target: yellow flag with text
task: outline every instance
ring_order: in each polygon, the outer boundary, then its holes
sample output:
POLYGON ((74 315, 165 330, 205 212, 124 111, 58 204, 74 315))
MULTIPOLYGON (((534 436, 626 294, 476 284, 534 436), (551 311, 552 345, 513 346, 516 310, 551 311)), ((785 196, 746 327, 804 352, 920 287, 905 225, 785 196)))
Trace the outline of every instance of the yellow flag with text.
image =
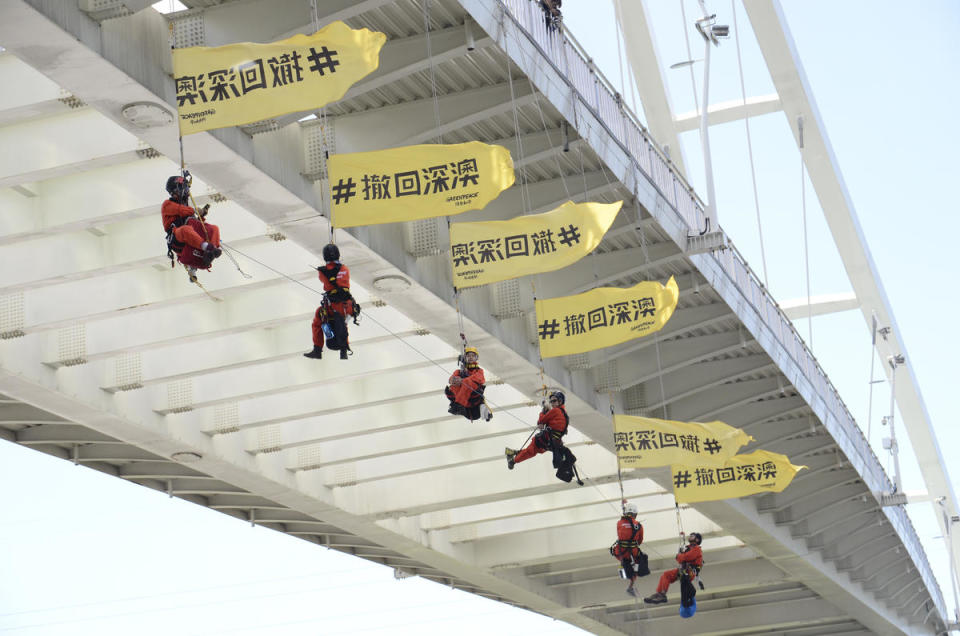
POLYGON ((653 333, 661 329, 672 316, 678 302, 679 290, 672 276, 666 286, 656 282, 643 282, 626 289, 608 287, 598 288, 576 295, 535 301, 537 335, 542 358, 580 353, 614 345, 653 333))
POLYGON ((614 415, 615 449, 621 466, 628 468, 656 467, 674 464, 721 466, 754 437, 741 430, 718 421, 704 423, 675 421, 644 417, 621 415, 614 415))
POLYGON ((453 284, 458 288, 477 286, 527 275, 557 270, 571 265, 595 249, 614 220, 622 205, 622 200, 612 204, 590 202, 579 204, 570 201, 551 211, 537 215, 521 216, 509 220, 460 223, 451 224, 450 232, 453 284))
POLYGON ((241 125, 292 112, 316 109, 341 98, 353 84, 378 68, 380 51, 386 40, 385 34, 365 29, 352 29, 340 21, 335 21, 310 36, 299 34, 284 40, 266 44, 243 42, 217 47, 192 47, 173 50, 173 66, 181 136, 227 126, 241 125))
POLYGON ((425 144, 368 152, 331 155, 328 162, 334 226, 341 228, 421 219, 451 215, 483 208, 516 180, 509 150, 501 146, 474 141, 459 144, 425 144))
POLYGON ((785 455, 762 450, 732 457, 722 467, 699 465, 675 465, 671 467, 675 499, 679 503, 691 503, 736 498, 758 493, 783 491, 791 482, 798 471, 807 467, 793 465, 785 455))

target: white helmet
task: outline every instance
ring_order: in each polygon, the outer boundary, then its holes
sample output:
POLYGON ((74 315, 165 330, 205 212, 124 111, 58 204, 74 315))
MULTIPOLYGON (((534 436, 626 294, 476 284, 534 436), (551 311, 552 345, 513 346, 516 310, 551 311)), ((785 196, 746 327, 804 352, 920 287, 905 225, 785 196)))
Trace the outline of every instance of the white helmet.
POLYGON ((636 516, 638 513, 638 507, 636 504, 631 502, 632 503, 627 503, 624 507, 624 514, 627 515, 636 516))

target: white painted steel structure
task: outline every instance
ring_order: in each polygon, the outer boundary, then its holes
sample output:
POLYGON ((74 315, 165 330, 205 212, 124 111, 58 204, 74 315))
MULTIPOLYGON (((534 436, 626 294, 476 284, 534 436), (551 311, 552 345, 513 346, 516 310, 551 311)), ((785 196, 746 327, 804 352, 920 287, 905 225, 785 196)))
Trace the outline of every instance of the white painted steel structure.
MULTIPOLYGON (((174 110, 167 38, 169 20, 179 46, 271 40, 311 28, 308 4, 299 0, 187 3, 191 10, 166 17, 116 1, 11 0, 0 6, 0 79, 19 90, 0 95, 0 145, 18 150, 0 156, 0 395, 0 436, 313 542, 571 622, 595 633, 789 633, 938 633, 947 625, 944 601, 903 507, 880 507, 877 497, 892 486, 843 403, 790 323, 734 248, 710 253, 687 240, 692 229, 702 227, 702 205, 655 144, 568 34, 547 32, 537 6, 526 0, 433 0, 428 11, 432 60, 426 57, 425 6, 418 0, 321 1, 321 23, 338 18, 388 34, 380 69, 327 109, 327 123, 290 117, 187 137, 183 142, 200 197, 254 279, 245 281, 223 257, 204 282, 221 301, 213 302, 166 263, 157 209, 178 154, 175 124, 140 129, 120 113, 129 103, 148 102, 174 110), (352 332, 356 356, 347 362, 304 359, 318 286, 310 267, 327 241, 323 148, 348 152, 430 141, 438 134, 431 74, 435 75, 440 129, 445 143, 478 139, 511 147, 521 179, 486 210, 462 218, 501 218, 548 209, 568 199, 625 200, 624 210, 595 254, 566 270, 538 277, 537 291, 545 297, 675 275, 682 285, 679 310, 660 336, 545 364, 549 384, 566 389, 574 430, 568 438, 589 485, 579 488, 557 481, 542 457, 507 472, 501 451, 529 434, 539 385, 530 285, 520 280, 465 292, 461 298, 470 342, 480 348, 496 418, 479 426, 446 415, 441 389, 454 363, 459 338, 449 281, 445 224, 431 221, 359 229, 336 235, 368 318, 352 332), (704 532, 708 562, 696 620, 680 621, 674 603, 645 610, 624 594, 609 553, 619 500, 609 415, 610 398, 617 412, 657 414, 679 419, 719 418, 749 431, 757 443, 809 466, 783 494, 696 505, 684 511, 684 526, 704 532)), ((668 567, 676 547, 669 474, 663 469, 628 472, 625 493, 642 507, 652 570, 668 567)))

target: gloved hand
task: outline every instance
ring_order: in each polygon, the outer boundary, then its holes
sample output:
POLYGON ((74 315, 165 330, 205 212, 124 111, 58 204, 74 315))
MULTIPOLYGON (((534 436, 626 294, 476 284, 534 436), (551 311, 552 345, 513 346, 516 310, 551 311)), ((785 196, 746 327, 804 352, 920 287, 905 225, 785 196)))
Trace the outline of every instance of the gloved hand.
POLYGON ((205 205, 199 210, 199 215, 202 219, 206 217, 208 213, 210 208, 210 204, 209 203, 205 205))

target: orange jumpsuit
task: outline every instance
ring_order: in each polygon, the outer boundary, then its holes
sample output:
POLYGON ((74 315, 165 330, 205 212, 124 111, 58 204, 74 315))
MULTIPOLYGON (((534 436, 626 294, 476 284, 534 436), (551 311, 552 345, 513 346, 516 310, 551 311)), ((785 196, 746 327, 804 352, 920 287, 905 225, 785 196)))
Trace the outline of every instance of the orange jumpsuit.
POLYGON ((353 299, 349 292, 350 276, 348 267, 336 261, 330 261, 317 273, 326 293, 326 302, 318 308, 312 323, 313 344, 322 349, 324 345, 324 335, 322 329, 324 322, 331 322, 332 316, 327 316, 325 310, 340 315, 344 321, 342 329, 346 329, 346 319, 353 315, 353 299))
POLYGON ((468 368, 465 372, 459 369, 450 376, 450 381, 457 377, 461 379, 461 383, 456 386, 448 383, 447 396, 454 402, 464 407, 468 407, 473 405, 471 402, 478 404, 482 401, 482 394, 479 389, 485 385, 485 378, 483 370, 475 364, 473 368, 468 368))
POLYGON ((193 208, 168 199, 164 201, 161 208, 163 227, 165 231, 169 231, 172 224, 182 221, 183 224, 173 228, 174 237, 177 241, 197 250, 201 250, 204 241, 215 247, 220 247, 220 234, 218 226, 205 223, 188 223, 187 219, 194 216, 196 212, 193 208), (205 238, 199 232, 204 232, 205 238))
POLYGON ((631 580, 637 578, 637 572, 633 569, 633 564, 640 554, 640 546, 643 540, 643 526, 632 517, 625 515, 617 522, 617 533, 618 539, 611 551, 612 555, 620 561, 623 568, 631 580))
POLYGON ((476 364, 472 364, 465 370, 459 369, 452 374, 444 391, 446 396, 450 401, 450 407, 448 412, 454 415, 462 415, 471 421, 481 419, 480 406, 484 401, 483 395, 485 387, 485 378, 483 370, 476 364), (450 384, 456 378, 460 378, 460 385, 450 384))
POLYGON ((538 419, 538 425, 542 428, 533 438, 526 447, 517 453, 514 459, 514 463, 519 463, 550 449, 553 443, 561 443, 560 438, 566 433, 570 417, 566 414, 564 405, 558 405, 541 414, 538 419))
MULTIPOLYGON (((696 568, 697 573, 703 564, 702 548, 698 545, 691 544, 686 546, 677 554, 676 559, 680 566, 680 568, 665 571, 660 578, 656 591, 659 593, 666 593, 670 585, 678 579, 681 569, 685 569, 688 567, 696 568)), ((690 574, 689 577, 691 581, 695 578, 695 574, 690 574)))

